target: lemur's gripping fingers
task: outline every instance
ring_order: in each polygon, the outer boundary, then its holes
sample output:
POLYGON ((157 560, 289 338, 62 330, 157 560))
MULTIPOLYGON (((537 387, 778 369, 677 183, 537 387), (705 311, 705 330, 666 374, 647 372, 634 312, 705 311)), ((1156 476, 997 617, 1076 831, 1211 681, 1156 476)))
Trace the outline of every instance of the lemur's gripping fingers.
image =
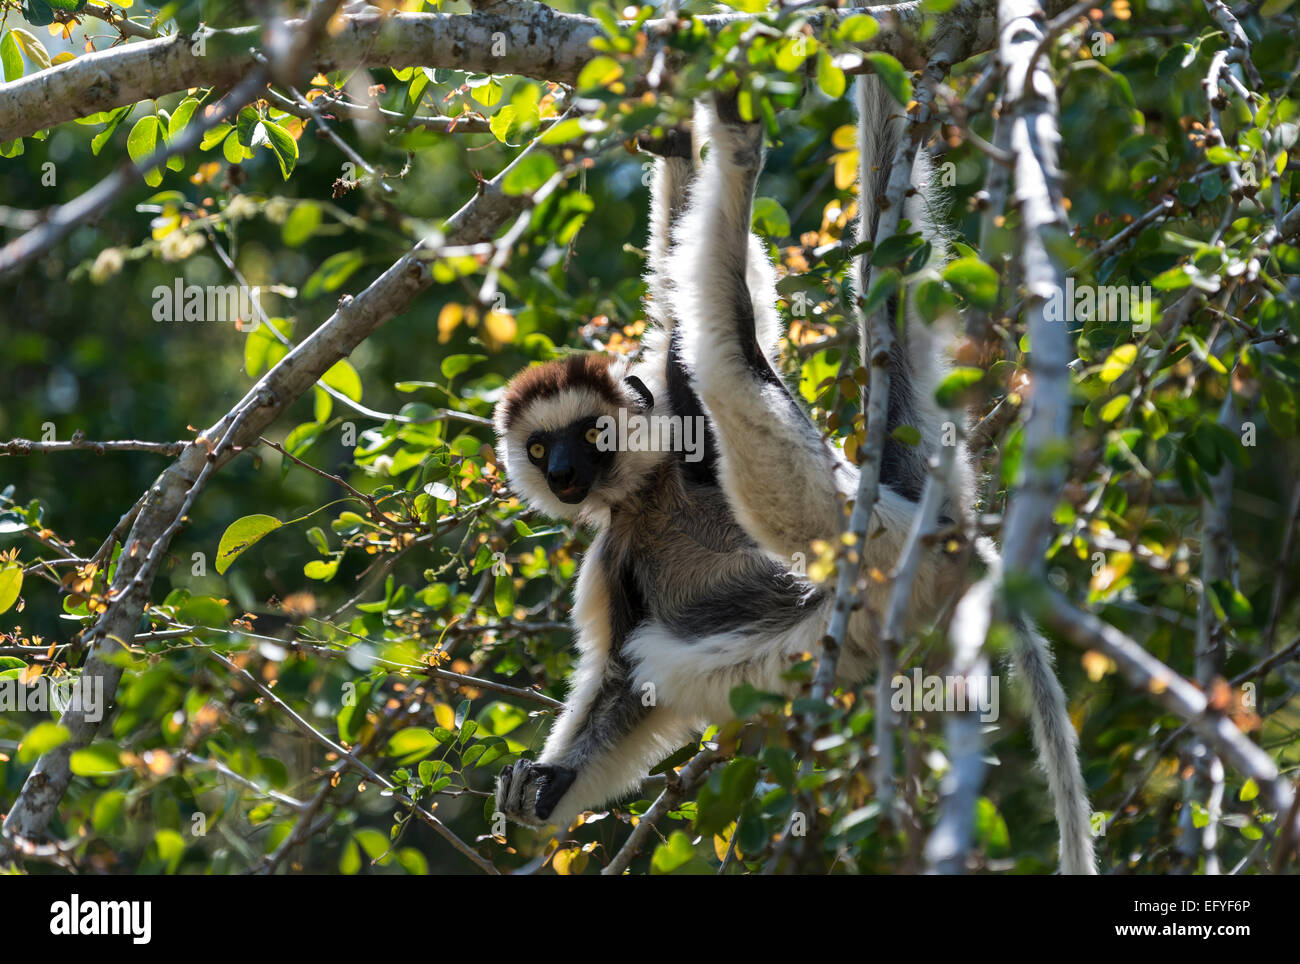
POLYGON ((654 137, 644 134, 636 135, 636 145, 640 150, 659 157, 668 158, 692 159, 693 153, 692 134, 686 125, 673 128, 667 128, 662 137, 654 137))
POLYGON ((496 791, 496 809, 515 822, 531 826, 543 826, 560 800, 576 778, 576 770, 559 765, 539 763, 524 759, 504 768, 499 775, 496 791))

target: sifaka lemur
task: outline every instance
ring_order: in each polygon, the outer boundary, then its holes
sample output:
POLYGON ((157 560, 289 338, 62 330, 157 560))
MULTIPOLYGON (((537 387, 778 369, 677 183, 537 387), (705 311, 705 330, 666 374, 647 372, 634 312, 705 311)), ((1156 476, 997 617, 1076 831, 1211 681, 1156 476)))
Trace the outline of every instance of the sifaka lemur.
MULTIPOLYGON (((834 594, 799 574, 793 560, 810 557, 814 541, 839 538, 860 472, 814 425, 776 371, 781 330, 773 265, 750 227, 755 186, 765 156, 762 126, 740 119, 733 96, 718 95, 698 104, 691 132, 675 131, 643 147, 655 155, 647 274, 649 330, 638 359, 579 354, 524 370, 510 383, 495 412, 499 457, 512 487, 531 508, 596 530, 577 577, 573 615, 580 655, 565 704, 536 762, 522 759, 501 771, 496 806, 509 818, 524 825, 566 828, 579 813, 633 790, 654 764, 703 726, 730 718, 729 692, 743 681, 766 691, 789 692, 784 673, 799 655, 817 651, 828 626, 834 594), (651 446, 611 445, 603 434, 620 417, 704 425, 696 457, 651 446)), ((892 356, 887 440, 881 459, 879 496, 861 558, 862 569, 892 570, 913 519, 943 424, 933 391, 943 376, 943 344, 908 309, 905 329, 892 356), (911 446, 891 435, 900 424, 916 427, 922 442, 911 446)), ((1094 873, 1087 805, 1072 726, 1045 640, 1023 625, 1015 662, 1030 694, 1035 741, 1055 800, 1064 873, 1094 873)), ((877 79, 865 76, 858 84, 861 166, 859 236, 871 239, 902 124, 901 112, 877 79)), ((875 642, 869 610, 882 611, 889 587, 868 579, 867 605, 852 612, 837 669, 837 684, 865 681, 873 667, 875 642)), ((912 598, 914 617, 931 616, 960 587, 957 569, 931 550, 918 571, 912 598)), ((920 150, 904 215, 941 253, 943 240, 931 221, 928 156, 920 150)), ((970 508, 974 476, 963 451, 958 458, 963 504, 944 506, 949 519, 970 508)))

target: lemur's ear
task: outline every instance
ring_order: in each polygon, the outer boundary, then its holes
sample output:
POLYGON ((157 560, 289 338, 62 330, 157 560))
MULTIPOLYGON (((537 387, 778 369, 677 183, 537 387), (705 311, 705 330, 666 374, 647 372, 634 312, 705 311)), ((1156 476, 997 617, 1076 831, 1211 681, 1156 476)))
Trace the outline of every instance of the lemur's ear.
POLYGON ((654 407, 654 398, 652 393, 638 376, 632 375, 628 375, 624 378, 624 382, 640 400, 642 410, 646 411, 654 407))

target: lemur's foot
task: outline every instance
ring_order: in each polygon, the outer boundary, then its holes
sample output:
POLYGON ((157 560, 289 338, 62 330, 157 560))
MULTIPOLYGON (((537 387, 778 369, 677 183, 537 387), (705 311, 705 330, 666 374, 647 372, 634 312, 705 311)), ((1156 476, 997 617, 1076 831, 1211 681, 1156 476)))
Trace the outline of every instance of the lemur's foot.
POLYGON ((666 129, 661 137, 653 137, 646 134, 636 136, 636 144, 639 149, 653 155, 666 158, 677 158, 690 160, 693 155, 692 135, 687 125, 666 129))
POLYGON ((539 763, 524 759, 504 768, 499 775, 496 791, 496 806, 499 811, 515 822, 531 826, 543 826, 560 800, 576 778, 576 770, 559 765, 539 763))

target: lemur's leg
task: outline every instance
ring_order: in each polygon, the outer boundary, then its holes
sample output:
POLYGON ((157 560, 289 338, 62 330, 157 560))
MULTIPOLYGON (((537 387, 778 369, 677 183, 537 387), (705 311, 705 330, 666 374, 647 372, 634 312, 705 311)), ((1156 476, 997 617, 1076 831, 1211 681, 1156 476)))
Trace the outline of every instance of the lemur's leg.
POLYGON ((584 557, 575 592, 574 623, 579 629, 580 663, 573 674, 565 705, 537 761, 522 760, 503 769, 497 782, 497 809, 517 822, 535 826, 554 824, 565 830, 580 811, 603 804, 636 787, 651 765, 664 757, 683 740, 690 727, 670 710, 647 704, 640 689, 633 686, 633 668, 627 660, 627 640, 645 621, 645 606, 625 564, 611 557, 601 536, 584 557))
POLYGON ((553 824, 563 831, 582 810, 602 805, 637 787, 650 766, 679 745, 689 728, 666 709, 642 706, 641 692, 632 690, 628 667, 607 652, 585 652, 575 672, 566 705, 537 761, 521 760, 503 769, 497 783, 496 808, 514 821, 533 826, 553 824))
MULTIPOLYGON (((741 122, 731 102, 702 107, 708 119, 712 142, 692 190, 690 205, 678 228, 670 265, 674 279, 673 312, 681 323, 693 383, 716 427, 721 454, 720 479, 739 522, 764 548, 788 560, 795 552, 806 553, 812 539, 837 537, 842 528, 842 496, 855 491, 857 472, 822 437, 774 371, 762 346, 749 261, 755 256, 750 239, 751 205, 763 155, 762 126, 741 122)), ((761 293, 768 306, 775 302, 775 290, 761 293)))

